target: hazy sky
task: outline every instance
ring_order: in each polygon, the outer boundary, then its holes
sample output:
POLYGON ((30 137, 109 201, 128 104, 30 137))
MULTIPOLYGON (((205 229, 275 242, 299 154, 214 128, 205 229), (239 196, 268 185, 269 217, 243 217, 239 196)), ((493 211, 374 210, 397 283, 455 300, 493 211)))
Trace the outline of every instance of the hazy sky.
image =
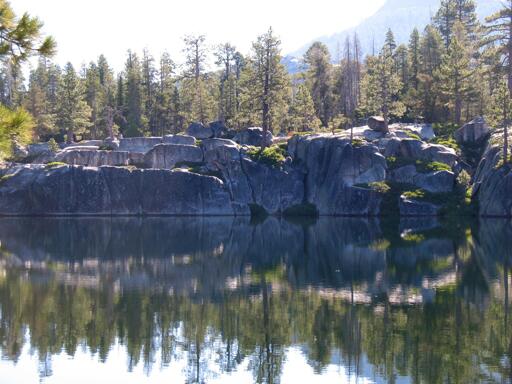
POLYGON ((272 26, 281 39, 284 53, 292 51, 318 36, 333 33, 355 25, 363 19, 373 13, 383 4, 384 0, 264 0, 252 1, 230 0, 90 0, 86 1, 70 0, 10 0, 17 13, 28 11, 31 15, 38 16, 45 24, 44 30, 56 38, 58 45, 58 54, 55 59, 60 65, 70 60, 76 67, 95 58, 102 52, 116 70, 122 69, 128 48, 139 51, 146 47, 156 56, 166 49, 176 61, 180 62, 183 36, 187 34, 207 34, 208 43, 212 45, 227 41, 233 43, 244 53, 248 52, 252 40, 272 26))

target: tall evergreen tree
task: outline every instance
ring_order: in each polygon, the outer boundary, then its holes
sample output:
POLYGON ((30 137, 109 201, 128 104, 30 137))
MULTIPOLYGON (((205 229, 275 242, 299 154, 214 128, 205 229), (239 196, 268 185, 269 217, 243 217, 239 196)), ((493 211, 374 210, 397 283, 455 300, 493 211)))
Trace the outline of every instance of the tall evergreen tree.
POLYGON ((419 84, 420 62, 420 35, 418 29, 414 28, 413 32, 411 34, 409 41, 408 51, 409 57, 408 61, 410 66, 409 71, 409 88, 418 89, 419 84))
POLYGON ((470 64, 470 57, 469 42, 467 37, 465 27, 458 21, 453 25, 454 32, 448 49, 443 56, 442 63, 437 73, 436 80, 442 95, 446 101, 445 105, 449 107, 453 114, 453 122, 457 124, 461 122, 463 103, 468 101, 469 97, 473 91, 472 80, 473 71, 470 64))
POLYGON ((425 31, 420 40, 420 63, 419 86, 418 95, 422 103, 423 116, 428 121, 437 121, 438 111, 439 94, 436 88, 435 75, 441 64, 444 51, 444 47, 442 38, 440 34, 433 26, 430 25, 425 28, 425 31))
POLYGON ((314 104, 317 113, 324 127, 327 127, 331 117, 333 109, 332 80, 332 70, 331 57, 328 48, 323 43, 315 42, 307 51, 304 56, 304 61, 307 66, 306 79, 306 84, 308 85, 314 104))
POLYGON ((207 50, 205 44, 205 36, 200 35, 198 36, 186 36, 184 39, 185 46, 184 50, 185 56, 185 63, 184 80, 181 86, 182 91, 181 94, 182 101, 187 104, 187 119, 189 122, 194 121, 198 121, 205 124, 216 115, 215 101, 212 92, 212 79, 205 74, 206 66, 207 50))
POLYGON ((222 70, 220 75, 219 88, 220 97, 219 100, 219 120, 230 125, 234 120, 237 113, 239 102, 239 75, 240 70, 238 67, 237 60, 243 60, 241 54, 237 51, 235 47, 228 43, 226 43, 219 46, 215 53, 217 65, 221 66, 222 70))
POLYGON ((384 131, 388 131, 388 124, 390 116, 401 117, 404 112, 404 105, 398 98, 402 85, 400 79, 395 70, 395 64, 392 57, 390 57, 385 46, 378 57, 369 57, 367 61, 367 69, 363 78, 363 82, 365 91, 363 95, 363 104, 367 113, 381 113, 384 119, 385 125, 384 131))
POLYGON ((315 131, 319 128, 321 123, 316 114, 313 100, 307 86, 303 84, 299 84, 297 88, 290 107, 289 118, 289 124, 290 130, 299 132, 311 130, 315 131))
POLYGON ((512 97, 512 0, 507 0, 503 2, 503 7, 497 12, 486 19, 486 35, 481 44, 485 46, 489 49, 494 50, 500 56, 501 62, 501 68, 507 76, 507 80, 509 91, 512 97))
POLYGON ((285 69, 281 62, 280 41, 274 34, 271 27, 265 34, 259 36, 252 46, 252 53, 248 60, 245 70, 244 79, 244 106, 249 113, 248 120, 257 123, 261 123, 264 132, 271 131, 284 122, 287 111, 287 104, 289 96, 289 79, 285 69), (254 114, 259 115, 255 118, 254 114))
POLYGON ((129 137, 142 136, 146 132, 147 122, 143 112, 142 85, 141 65, 138 56, 134 53, 128 50, 128 56, 125 68, 125 76, 126 78, 124 88, 124 107, 126 122, 126 128, 124 134, 129 137))
POLYGON ((58 93, 58 99, 59 107, 57 116, 57 120, 60 127, 65 130, 67 137, 67 143, 73 143, 76 135, 85 134, 92 123, 90 123, 91 109, 87 104, 85 98, 85 89, 83 84, 77 75, 71 63, 68 63, 65 67, 58 93))
POLYGON ((435 25, 440 33, 443 39, 446 49, 450 44, 452 35, 452 31, 453 25, 457 17, 457 13, 454 0, 441 0, 440 6, 433 20, 435 25))

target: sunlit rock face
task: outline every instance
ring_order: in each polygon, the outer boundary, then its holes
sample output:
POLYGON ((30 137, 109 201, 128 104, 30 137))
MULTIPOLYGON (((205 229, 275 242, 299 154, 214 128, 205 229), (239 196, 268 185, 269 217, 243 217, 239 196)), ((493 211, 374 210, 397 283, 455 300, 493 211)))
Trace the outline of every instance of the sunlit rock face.
MULTIPOLYGON (((432 135, 432 126, 392 124, 388 133, 376 132, 367 126, 339 132, 280 137, 266 152, 246 144, 263 141, 262 129, 252 128, 241 131, 235 140, 209 137, 196 141, 196 137, 184 135, 171 135, 162 137, 120 139, 119 150, 100 150, 87 146, 66 148, 54 155, 53 161, 84 166, 60 169, 58 164, 21 166, 12 165, 0 184, 0 196, 6 196, 4 210, 10 214, 104 214, 108 215, 127 214, 146 215, 171 214, 221 214, 246 215, 258 213, 273 215, 377 216, 382 214, 425 215, 424 210, 399 208, 401 192, 418 190, 433 194, 446 194, 454 191, 455 181, 461 169, 458 156, 452 148, 428 142, 432 135), (66 182, 70 177, 69 188, 59 187, 61 203, 50 203, 46 208, 35 200, 54 191, 56 187, 48 188, 48 183, 66 182), (400 186, 404 191, 385 192, 390 185, 400 186), (174 180, 172 187, 167 185, 167 178, 174 180), (77 202, 85 198, 89 202, 77 202)), ((409 207, 426 206, 424 202, 412 201, 409 207)), ((198 130, 214 129, 210 126, 193 126, 198 130)), ((268 134, 266 145, 272 144, 273 138, 268 134)), ((428 211, 428 215, 440 213, 441 209, 428 211)))
POLYGON ((155 170, 133 170, 115 167, 92 168, 75 166, 25 166, 12 169, 0 187, 0 214, 7 215, 118 215, 122 214, 137 215, 209 215, 231 215, 235 213, 228 193, 224 187, 223 182, 217 178, 179 171, 155 170))
POLYGON ((502 148, 498 145, 494 145, 490 144, 483 156, 474 175, 473 192, 473 197, 479 202, 479 212, 481 216, 500 217, 512 217, 512 169, 510 164, 503 165, 503 161, 502 148))

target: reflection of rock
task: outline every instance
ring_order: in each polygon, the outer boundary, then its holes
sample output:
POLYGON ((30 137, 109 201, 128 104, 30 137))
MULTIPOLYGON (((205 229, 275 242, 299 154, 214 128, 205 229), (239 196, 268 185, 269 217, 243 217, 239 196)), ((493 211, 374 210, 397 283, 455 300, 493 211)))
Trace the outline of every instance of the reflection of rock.
POLYGON ((269 270, 276 271, 269 283, 303 289, 334 290, 336 297, 345 297, 343 291, 354 289, 353 296, 370 298, 387 294, 398 295, 392 303, 406 302, 412 298, 403 294, 411 287, 429 288, 449 278, 452 265, 449 258, 454 254, 454 243, 448 239, 428 239, 405 246, 393 246, 384 238, 378 221, 353 218, 321 218, 315 223, 290 222, 270 216, 260 224, 251 224, 249 218, 202 217, 198 218, 175 217, 171 218, 115 218, 111 219, 95 218, 80 219, 62 218, 31 219, 27 218, 0 218, 0 238, 2 249, 11 255, 10 260, 19 260, 16 265, 22 265, 30 261, 30 266, 46 268, 44 262, 62 262, 62 268, 73 266, 68 273, 92 276, 98 282, 117 279, 124 288, 154 288, 205 296, 211 296, 229 289, 256 289, 260 276, 269 270))
POLYGON ((427 217, 402 217, 400 220, 399 229, 400 233, 415 232, 425 231, 436 228, 440 225, 438 218, 434 216, 429 216, 427 217))
POLYGON ((402 195, 399 202, 400 216, 437 216, 440 211, 440 206, 434 204, 429 202, 412 199, 408 198, 402 195))

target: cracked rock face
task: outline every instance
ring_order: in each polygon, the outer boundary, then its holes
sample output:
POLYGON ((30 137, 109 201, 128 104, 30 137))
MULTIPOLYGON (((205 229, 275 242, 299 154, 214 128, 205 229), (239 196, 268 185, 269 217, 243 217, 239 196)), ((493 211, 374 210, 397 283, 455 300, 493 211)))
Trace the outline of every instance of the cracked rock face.
MULTIPOLYGON (((288 141, 286 160, 273 166, 255 160, 247 154, 247 147, 231 140, 210 137, 202 139, 198 146, 193 136, 171 135, 160 138, 141 138, 121 139, 119 148, 130 148, 130 151, 101 151, 94 147, 68 148, 58 153, 55 160, 82 166, 52 168, 45 166, 12 166, 3 172, 9 175, 0 181, 0 213, 17 214, 122 214, 147 215, 213 214, 248 215, 253 208, 277 215, 313 206, 320 215, 376 216, 380 214, 383 195, 369 187, 367 184, 390 181, 413 185, 433 193, 453 191, 455 173, 446 171, 419 173, 414 165, 388 171, 385 156, 403 157, 428 161, 439 161, 454 166, 458 159, 454 151, 448 148, 414 139, 392 125, 390 134, 376 132, 366 127, 354 128, 352 133, 357 140, 351 143, 348 133, 295 136, 288 141), (142 169, 112 168, 134 164, 142 169)), ((239 133, 238 141, 262 143, 262 129, 250 128, 239 133)), ((413 209, 403 201, 405 213, 413 209)), ((193 129, 208 129, 204 126, 193 129)))
POLYGON ((63 166, 52 168, 41 166, 25 166, 9 170, 11 176, 0 185, 0 214, 5 215, 182 215, 234 215, 235 211, 229 195, 222 181, 217 178, 179 171, 157 170, 129 170, 124 168, 110 167, 91 168, 78 166, 63 166))
POLYGON ((147 168, 162 169, 172 169, 181 163, 189 165, 194 164, 199 164, 203 162, 203 153, 200 147, 191 145, 169 144, 160 144, 153 147, 144 157, 144 162, 147 168))
POLYGON ((503 158, 500 147, 490 146, 485 153, 480 163, 474 176, 473 191, 473 197, 478 198, 479 208, 479 212, 481 216, 498 217, 512 217, 512 170, 510 164, 505 166, 499 166, 501 159, 503 158))

